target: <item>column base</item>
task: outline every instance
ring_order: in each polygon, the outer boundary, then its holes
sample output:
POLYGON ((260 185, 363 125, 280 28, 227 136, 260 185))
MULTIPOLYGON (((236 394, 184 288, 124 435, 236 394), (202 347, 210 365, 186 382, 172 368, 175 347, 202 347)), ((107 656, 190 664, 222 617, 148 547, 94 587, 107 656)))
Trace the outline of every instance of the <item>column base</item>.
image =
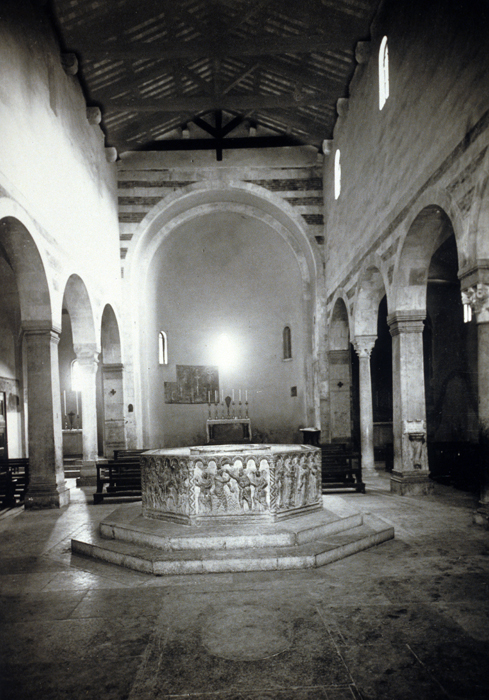
POLYGON ((25 509, 35 509, 58 508, 68 505, 70 501, 70 489, 66 487, 64 482, 60 485, 34 485, 28 487, 24 502, 25 509))
MULTIPOLYGON (((86 461, 80 460, 75 463, 80 466, 80 476, 76 480, 76 486, 78 487, 97 486, 97 473, 96 466, 99 460, 91 461, 86 461)), ((100 460, 101 461, 107 461, 105 460, 100 460)))
POLYGON ((473 523, 484 527, 489 530, 489 505, 480 506, 474 514, 473 519, 473 523))
POLYGON ((428 495, 433 492, 434 484, 430 479, 428 473, 424 472, 397 472, 393 471, 391 476, 390 483, 391 492, 400 495, 428 495))

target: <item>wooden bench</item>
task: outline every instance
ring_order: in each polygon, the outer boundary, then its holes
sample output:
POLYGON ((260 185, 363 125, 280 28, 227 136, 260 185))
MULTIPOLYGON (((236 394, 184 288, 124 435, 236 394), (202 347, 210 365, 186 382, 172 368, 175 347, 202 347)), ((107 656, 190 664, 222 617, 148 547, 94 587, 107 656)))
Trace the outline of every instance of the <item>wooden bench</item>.
POLYGON ((114 461, 122 461, 126 462, 130 461, 134 461, 139 463, 140 455, 148 450, 145 449, 115 449, 114 452, 114 461))
POLYGON ((121 459, 119 456, 119 459, 97 464, 97 482, 96 491, 93 495, 93 500, 95 504, 101 503, 105 499, 124 501, 132 501, 142 499, 141 482, 141 471, 139 462, 139 458, 121 459))
POLYGON ((322 457, 322 493, 332 490, 345 489, 353 489, 358 492, 365 493, 365 485, 362 480, 361 459, 360 453, 354 450, 349 446, 345 444, 330 443, 321 445, 322 457))
POLYGON ((28 458, 13 458, 0 461, 0 503, 2 507, 7 508, 14 507, 24 501, 26 488, 29 480, 29 462, 28 458))

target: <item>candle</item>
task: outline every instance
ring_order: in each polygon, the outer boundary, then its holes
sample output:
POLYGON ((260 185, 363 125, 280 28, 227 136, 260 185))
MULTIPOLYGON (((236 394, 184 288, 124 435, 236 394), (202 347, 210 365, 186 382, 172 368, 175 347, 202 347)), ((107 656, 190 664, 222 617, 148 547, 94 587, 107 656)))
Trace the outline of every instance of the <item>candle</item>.
POLYGON ((245 391, 245 399, 247 402, 248 398, 248 393, 246 389, 245 391))
POLYGON ((64 412, 65 416, 67 414, 66 401, 66 391, 65 389, 63 393, 64 395, 64 412))
POLYGON ((232 399, 234 403, 234 388, 232 391, 232 399))
POLYGON ((211 393, 212 392, 208 391, 208 404, 210 404, 211 400, 211 393))
POLYGON ((225 402, 224 401, 224 392, 225 391, 221 390, 221 403, 225 402))
POLYGON ((239 390, 239 402, 241 402, 241 390, 239 390))
POLYGON ((215 390, 215 402, 217 405, 218 401, 218 392, 219 391, 215 390))
POLYGON ((76 405, 76 413, 78 416, 78 393, 79 392, 75 391, 76 405))

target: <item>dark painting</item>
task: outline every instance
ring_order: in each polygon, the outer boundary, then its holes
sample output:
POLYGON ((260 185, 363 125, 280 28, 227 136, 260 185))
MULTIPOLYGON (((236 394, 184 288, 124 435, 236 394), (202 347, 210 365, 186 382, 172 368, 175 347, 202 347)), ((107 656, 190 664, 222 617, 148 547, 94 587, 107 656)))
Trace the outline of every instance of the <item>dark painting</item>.
POLYGON ((193 403, 205 403, 218 401, 219 393, 219 379, 217 366, 176 365, 176 382, 165 382, 165 403, 182 403, 186 404, 193 403))

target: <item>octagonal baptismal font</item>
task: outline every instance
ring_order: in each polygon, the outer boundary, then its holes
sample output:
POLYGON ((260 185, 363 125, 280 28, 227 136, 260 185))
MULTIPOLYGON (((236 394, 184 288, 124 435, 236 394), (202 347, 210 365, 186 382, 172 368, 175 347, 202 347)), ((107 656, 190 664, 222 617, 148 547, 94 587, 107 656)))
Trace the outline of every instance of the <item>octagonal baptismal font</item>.
POLYGON ((142 493, 142 508, 144 517, 169 520, 194 525, 207 523, 258 520, 272 522, 311 511, 322 509, 321 480, 321 453, 319 448, 303 445, 280 445, 248 444, 202 446, 155 450, 144 453, 141 459, 142 493))
POLYGON ((283 445, 243 444, 239 445, 213 445, 152 450, 141 454, 142 502, 123 505, 101 521, 98 532, 88 530, 72 540, 72 552, 89 556, 155 575, 290 569, 319 567, 394 537, 393 528, 372 515, 351 512, 340 516, 323 506, 321 483, 321 449, 310 445, 283 445))

